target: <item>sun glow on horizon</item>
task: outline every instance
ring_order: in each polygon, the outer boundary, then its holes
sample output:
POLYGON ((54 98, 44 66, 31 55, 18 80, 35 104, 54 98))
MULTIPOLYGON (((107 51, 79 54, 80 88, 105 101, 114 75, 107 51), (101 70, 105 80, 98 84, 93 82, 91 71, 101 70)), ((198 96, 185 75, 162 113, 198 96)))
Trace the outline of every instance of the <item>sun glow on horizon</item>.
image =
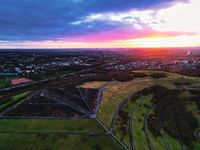
POLYGON ((130 40, 128 41, 133 43, 139 47, 198 47, 200 42, 200 35, 191 36, 185 35, 181 35, 183 36, 167 37, 158 37, 146 38, 142 38, 130 40))
POLYGON ((161 36, 149 37, 140 38, 125 40, 118 40, 106 42, 97 42, 93 43, 87 42, 80 42, 60 41, 49 41, 37 42, 11 43, 10 42, 9 47, 6 47, 7 43, 5 45, 1 44, 0 47, 3 46, 2 48, 51 48, 149 48, 157 48, 162 47, 160 48, 167 47, 199 47, 200 35, 183 35, 179 36, 168 37, 170 36, 163 37, 161 36))

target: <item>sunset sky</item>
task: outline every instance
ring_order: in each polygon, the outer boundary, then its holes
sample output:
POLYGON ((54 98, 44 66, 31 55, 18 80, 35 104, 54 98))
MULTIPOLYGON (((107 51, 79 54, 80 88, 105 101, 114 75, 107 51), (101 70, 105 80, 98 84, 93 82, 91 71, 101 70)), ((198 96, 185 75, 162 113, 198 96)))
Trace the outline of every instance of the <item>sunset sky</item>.
POLYGON ((0 2, 0 48, 110 48, 143 47, 193 47, 200 46, 200 21, 199 17, 200 11, 200 0, 4 0, 0 2))

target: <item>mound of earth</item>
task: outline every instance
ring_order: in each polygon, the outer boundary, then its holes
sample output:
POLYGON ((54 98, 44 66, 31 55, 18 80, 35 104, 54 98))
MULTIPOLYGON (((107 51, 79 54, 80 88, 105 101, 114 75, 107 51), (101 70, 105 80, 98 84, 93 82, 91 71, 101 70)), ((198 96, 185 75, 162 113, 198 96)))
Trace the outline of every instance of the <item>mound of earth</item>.
POLYGON ((4 116, 11 117, 90 117, 94 116, 97 108, 99 91, 98 89, 90 89, 77 87, 72 91, 74 92, 69 92, 62 89, 56 88, 46 89, 38 92, 33 96, 18 104, 13 107, 6 112, 5 112, 4 116))

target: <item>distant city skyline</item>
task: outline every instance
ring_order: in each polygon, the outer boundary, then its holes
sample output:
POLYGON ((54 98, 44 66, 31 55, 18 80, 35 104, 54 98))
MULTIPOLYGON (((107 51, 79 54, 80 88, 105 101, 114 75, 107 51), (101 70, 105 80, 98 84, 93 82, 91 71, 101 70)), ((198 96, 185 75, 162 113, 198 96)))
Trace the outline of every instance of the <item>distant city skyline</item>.
POLYGON ((18 1, 14 0, 6 0, 1 2, 0 3, 0 48, 115 48, 162 47, 200 47, 200 21, 197 17, 200 12, 200 0, 116 0, 92 0, 88 1, 84 0, 22 0, 18 1))

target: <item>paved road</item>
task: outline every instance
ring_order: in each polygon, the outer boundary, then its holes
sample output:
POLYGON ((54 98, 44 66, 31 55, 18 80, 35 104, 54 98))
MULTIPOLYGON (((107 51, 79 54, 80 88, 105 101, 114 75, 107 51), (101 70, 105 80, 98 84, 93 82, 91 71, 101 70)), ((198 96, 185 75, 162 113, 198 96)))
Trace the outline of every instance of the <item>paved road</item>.
POLYGON ((162 128, 161 129, 161 134, 166 148, 166 150, 171 150, 170 146, 164 134, 164 132, 162 128))
MULTIPOLYGON (((117 138, 113 133, 113 132, 117 117, 119 113, 119 112, 126 103, 131 97, 133 94, 141 90, 142 89, 135 91, 128 94, 122 101, 118 107, 115 111, 114 115, 113 115, 111 124, 109 129, 105 127, 103 123, 95 116, 96 121, 103 127, 107 134, 111 135, 114 140, 120 144, 123 148, 127 150, 128 149, 126 145, 117 138)), ((145 116, 144 121, 144 130, 146 138, 148 142, 149 148, 150 150, 154 150, 154 148, 150 140, 148 132, 148 118, 151 113, 156 106, 153 106, 147 113, 145 116)), ((131 112, 130 116, 129 125, 130 138, 132 150, 136 150, 135 143, 134 145, 133 132, 134 132, 133 127, 133 114, 134 112, 137 108, 139 104, 138 105, 134 107, 134 108, 131 112)), ((39 132, 42 134, 64 134, 85 134, 94 135, 101 134, 103 133, 85 132, 39 132)), ((109 82, 108 84, 103 87, 99 90, 98 99, 98 103, 96 111, 95 111, 97 115, 99 105, 101 101, 103 95, 103 91, 108 87, 115 83, 116 82, 109 82)), ((164 143, 165 141, 166 150, 170 150, 170 146, 163 134, 163 131, 161 131, 161 132, 163 139, 164 143)), ((11 108, 12 109, 16 107, 27 99, 25 99, 16 105, 11 108)), ((29 134, 26 132, 15 132, 13 133, 20 134, 29 134)), ((182 145, 182 150, 185 150, 186 148, 186 147, 183 143, 182 145)), ((39 133, 33 132, 28 132, 31 134, 37 134, 39 133)), ((37 92, 29 98, 28 99, 38 94, 38 92, 37 92)), ((139 80, 141 81, 136 81, 139 82, 143 82, 146 80, 139 80)), ((10 133, 5 131, 4 133, 10 133)), ((1 116, 3 114, 0 114, 0 118, 1 116)), ((190 88, 189 88, 187 89, 192 89, 190 88)), ((10 110, 9 108, 8 112, 10 110)), ((43 117, 42 119, 44 119, 43 117)), ((1 130, 0 132, 1 134, 1 130)))
POLYGON ((187 150, 187 147, 182 143, 181 142, 182 150, 187 150))
POLYGON ((108 83, 101 88, 99 90, 97 101, 97 106, 95 111, 95 115, 97 115, 100 103, 101 103, 102 98, 104 90, 109 87, 118 82, 116 81, 112 81, 108 83))
POLYGON ((149 137, 148 128, 148 120, 149 116, 152 112, 155 107, 154 105, 151 109, 150 107, 150 109, 146 114, 144 120, 144 130, 145 136, 147 140, 149 147, 150 150, 154 150, 153 144, 151 142, 149 137))
MULTIPOLYGON (((130 93, 124 98, 115 111, 115 112, 112 118, 111 124, 109 129, 108 129, 101 123, 100 125, 106 130, 107 134, 110 134, 124 149, 128 149, 126 145, 119 140, 113 133, 114 127, 116 123, 117 118, 119 113, 122 108, 131 97, 137 92, 141 90, 142 89, 139 89, 130 93)), ((136 81, 134 82, 142 82, 149 81, 148 79, 145 79, 136 81)))
MULTIPOLYGON (((113 129, 114 131, 114 127, 119 113, 122 108, 131 97, 137 92, 138 92, 144 88, 140 88, 142 89, 138 89, 131 92, 125 97, 119 105, 117 109, 115 111, 114 115, 113 115, 110 127, 111 132, 113 129)), ((143 82, 150 81, 147 79, 141 79, 143 80, 138 80, 133 83, 143 82)))
POLYGON ((133 123, 133 111, 134 113, 135 109, 133 109, 130 114, 129 127, 129 136, 131 147, 132 150, 136 150, 136 147, 134 142, 134 138, 133 134, 134 136, 133 123))
POLYGON ((91 68, 82 70, 77 72, 72 73, 60 76, 61 77, 54 77, 50 78, 37 81, 34 81, 30 83, 20 84, 21 85, 16 85, 9 87, 0 88, 0 93, 5 92, 7 92, 11 90, 16 90, 22 88, 24 88, 30 86, 34 86, 49 82, 49 81, 53 81, 54 80, 68 78, 75 75, 87 74, 88 72, 89 71, 90 71, 103 68, 115 65, 116 64, 103 64, 103 65, 96 67, 91 68))
POLYGON ((129 125, 129 133, 131 146, 132 150, 136 150, 136 147, 134 141, 134 135, 133 120, 134 112, 137 110, 139 105, 141 104, 142 100, 141 98, 137 103, 132 110, 130 114, 129 125))
POLYGON ((111 129, 106 128, 102 122, 97 118, 96 117, 96 121, 103 127, 106 132, 106 135, 111 135, 114 140, 121 145, 123 149, 128 150, 127 146, 118 139, 112 132, 112 131, 109 130, 111 129))
MULTIPOLYGON (((116 123, 117 118, 119 113, 122 108, 131 97, 137 92, 141 90, 142 89, 139 89, 130 93, 124 98, 115 111, 115 112, 112 118, 111 124, 109 129, 108 129, 101 123, 100 125, 106 130, 107 134, 110 134, 124 149, 128 149, 126 145, 119 140, 113 133, 114 127, 116 123)), ((136 81, 134 82, 142 82, 149 81, 148 79, 145 79, 136 81)))
MULTIPOLYGON (((147 140, 149 147, 150 150, 154 150, 153 143, 152 145, 151 141, 149 137, 148 130, 148 120, 149 116, 152 112, 157 106, 161 101, 160 102, 151 107, 145 116, 144 123, 144 128, 145 136, 147 140)), ((163 141, 165 145, 166 150, 170 150, 171 149, 169 144, 166 138, 165 138, 163 129, 161 127, 161 133, 163 140, 163 141)))
MULTIPOLYGON (((123 149, 128 150, 127 146, 116 137, 112 132, 112 130, 111 130, 106 127, 105 126, 100 120, 98 117, 95 117, 96 121, 103 127, 106 132, 105 135, 111 135, 111 136, 115 141, 121 145, 123 149)), ((113 82, 110 82, 101 88, 99 92, 98 98, 98 102, 97 106, 98 105, 96 110, 96 114, 98 113, 98 109, 102 99, 103 93, 104 90, 112 85, 116 83, 116 81, 111 81, 113 82)))

